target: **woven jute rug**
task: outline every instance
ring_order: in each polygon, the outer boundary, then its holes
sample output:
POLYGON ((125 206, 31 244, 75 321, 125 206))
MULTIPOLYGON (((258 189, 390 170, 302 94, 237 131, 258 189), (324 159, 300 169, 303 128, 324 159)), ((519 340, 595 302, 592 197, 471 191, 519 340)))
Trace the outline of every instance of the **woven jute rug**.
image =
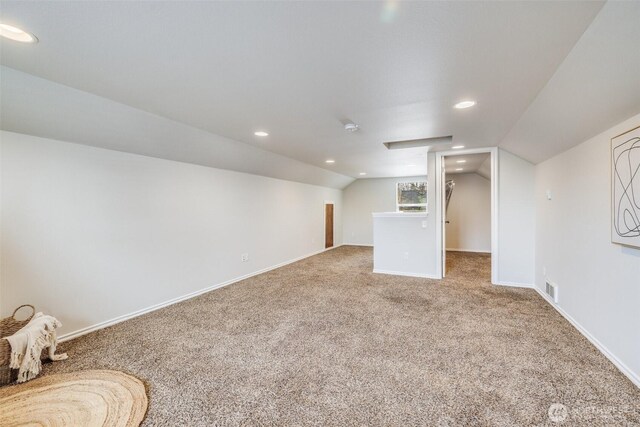
POLYGON ((148 402, 144 384, 136 378, 123 372, 107 370, 90 370, 70 373, 45 376, 26 383, 0 388, 0 426, 44 425, 49 426, 117 426, 122 427, 139 426, 146 413, 148 402))

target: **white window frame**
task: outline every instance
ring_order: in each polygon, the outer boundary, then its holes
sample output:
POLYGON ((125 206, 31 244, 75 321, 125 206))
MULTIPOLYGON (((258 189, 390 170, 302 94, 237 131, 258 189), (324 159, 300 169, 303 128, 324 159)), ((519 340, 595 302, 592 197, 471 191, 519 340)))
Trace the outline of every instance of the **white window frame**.
POLYGON ((399 184, 412 183, 424 183, 427 188, 427 193, 428 191, 428 180, 417 180, 413 181, 400 181, 396 182, 395 187, 395 192, 396 212, 407 212, 407 211, 400 211, 400 206, 407 207, 417 207, 415 206, 424 207, 424 211, 408 211, 409 213, 413 212, 418 213, 428 213, 428 194, 427 195, 427 202, 420 204, 402 204, 398 203, 398 190, 399 192, 398 186, 399 184))

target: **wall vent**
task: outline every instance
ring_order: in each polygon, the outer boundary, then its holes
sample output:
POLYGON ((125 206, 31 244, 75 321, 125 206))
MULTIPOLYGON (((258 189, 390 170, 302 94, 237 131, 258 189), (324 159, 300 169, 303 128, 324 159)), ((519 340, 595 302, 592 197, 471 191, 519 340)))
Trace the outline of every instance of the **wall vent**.
POLYGON ((558 303, 558 290, 557 285, 549 281, 545 281, 545 291, 547 295, 551 298, 554 303, 558 303))

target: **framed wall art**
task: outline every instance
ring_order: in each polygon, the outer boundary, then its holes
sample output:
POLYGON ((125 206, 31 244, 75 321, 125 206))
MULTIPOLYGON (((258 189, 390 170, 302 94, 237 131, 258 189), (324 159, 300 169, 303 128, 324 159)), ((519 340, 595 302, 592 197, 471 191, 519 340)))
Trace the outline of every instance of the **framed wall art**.
POLYGON ((612 205, 612 242, 624 245, 640 248, 640 126, 611 139, 611 163, 612 179, 611 183, 612 205))

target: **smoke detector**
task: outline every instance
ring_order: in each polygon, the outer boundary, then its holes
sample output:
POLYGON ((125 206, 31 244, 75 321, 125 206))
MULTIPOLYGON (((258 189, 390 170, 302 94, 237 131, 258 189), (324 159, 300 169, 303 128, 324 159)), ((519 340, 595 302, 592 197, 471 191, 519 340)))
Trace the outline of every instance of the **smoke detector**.
POLYGON ((347 123, 344 125, 344 129, 347 131, 352 133, 358 131, 360 126, 354 123, 347 123))

